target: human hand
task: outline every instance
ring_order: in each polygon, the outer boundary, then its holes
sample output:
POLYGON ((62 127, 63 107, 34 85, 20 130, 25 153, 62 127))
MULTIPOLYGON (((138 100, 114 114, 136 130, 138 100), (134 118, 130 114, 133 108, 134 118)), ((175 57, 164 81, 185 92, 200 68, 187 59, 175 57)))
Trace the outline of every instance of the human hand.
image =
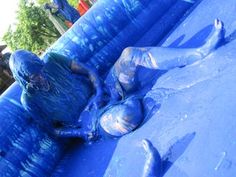
POLYGON ((97 133, 96 130, 84 128, 56 128, 55 130, 54 128, 53 134, 54 136, 66 138, 81 138, 87 142, 96 140, 98 136, 97 137, 97 133))
POLYGON ((90 100, 86 108, 86 110, 90 110, 89 111, 93 110, 97 110, 103 106, 104 105, 103 94, 98 94, 94 96, 90 99, 90 100))

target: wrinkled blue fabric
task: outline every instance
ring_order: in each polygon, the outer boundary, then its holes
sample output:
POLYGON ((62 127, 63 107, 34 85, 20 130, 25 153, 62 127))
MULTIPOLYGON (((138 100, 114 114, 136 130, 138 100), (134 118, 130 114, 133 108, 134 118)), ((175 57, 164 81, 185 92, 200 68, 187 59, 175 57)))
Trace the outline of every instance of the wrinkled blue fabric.
POLYGON ((41 60, 34 54, 27 51, 21 50, 12 54, 10 61, 10 65, 12 69, 14 78, 18 81, 23 89, 21 100, 25 109, 29 111, 38 121, 42 121, 44 119, 49 122, 51 120, 55 120, 60 121, 64 123, 70 122, 75 122, 75 125, 80 112, 83 110, 86 105, 91 94, 92 89, 89 81, 86 77, 71 73, 70 65, 71 61, 60 55, 52 53, 48 53, 45 63, 41 60), (46 79, 50 84, 50 89, 47 91, 43 90, 40 88, 29 88, 26 86, 30 84, 29 78, 31 75, 41 73, 46 79))

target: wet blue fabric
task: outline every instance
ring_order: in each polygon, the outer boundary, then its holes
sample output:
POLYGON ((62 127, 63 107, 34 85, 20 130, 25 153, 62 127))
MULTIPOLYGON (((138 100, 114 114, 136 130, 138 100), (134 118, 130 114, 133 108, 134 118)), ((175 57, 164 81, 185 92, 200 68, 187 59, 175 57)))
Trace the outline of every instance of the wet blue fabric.
POLYGON ((12 69, 14 78, 18 81, 23 89, 21 100, 25 109, 29 111, 38 123, 50 122, 53 120, 63 123, 73 122, 77 125, 77 120, 80 114, 87 104, 88 100, 92 93, 93 89, 87 78, 78 74, 72 73, 71 68, 71 60, 68 59, 60 55, 53 53, 48 53, 47 58, 43 61, 35 55, 30 52, 22 50, 20 50, 13 53, 10 60, 10 66, 12 69), (34 83, 34 79, 29 79, 35 75, 40 75, 45 79, 34 83))
POLYGON ((78 11, 67 2, 67 0, 53 0, 53 3, 57 5, 58 6, 58 10, 57 13, 59 13, 61 15, 67 20, 72 23, 75 23, 80 17, 80 15, 78 11))

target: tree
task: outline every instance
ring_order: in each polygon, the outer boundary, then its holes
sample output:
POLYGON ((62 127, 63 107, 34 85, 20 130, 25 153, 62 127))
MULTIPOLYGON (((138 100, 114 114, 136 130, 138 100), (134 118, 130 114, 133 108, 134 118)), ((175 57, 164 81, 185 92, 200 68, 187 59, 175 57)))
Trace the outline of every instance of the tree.
POLYGON ((42 8, 34 3, 28 3, 27 0, 20 0, 19 7, 19 9, 17 13, 17 18, 18 22, 15 28, 15 29, 10 26, 7 32, 3 37, 3 39, 9 47, 13 50, 20 49, 24 49, 29 50, 38 54, 45 50, 45 49, 57 39, 61 36, 52 23, 48 18, 46 14, 42 8))
MULTIPOLYGON (((68 0, 68 3, 74 7, 76 8, 78 4, 79 0, 68 0)), ((49 3, 52 1, 48 0, 37 0, 37 3, 41 5, 44 5, 45 3, 49 3)))

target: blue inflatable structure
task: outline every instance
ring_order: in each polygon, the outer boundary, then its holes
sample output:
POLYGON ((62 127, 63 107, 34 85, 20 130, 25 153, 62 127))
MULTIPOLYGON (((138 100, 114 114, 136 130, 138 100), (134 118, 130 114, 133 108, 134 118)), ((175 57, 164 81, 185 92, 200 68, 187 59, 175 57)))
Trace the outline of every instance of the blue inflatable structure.
POLYGON ((235 15, 236 3, 232 0, 197 0, 193 1, 179 0, 100 0, 83 16, 54 44, 43 54, 42 59, 46 60, 49 52, 57 53, 79 61, 97 69, 101 77, 105 79, 107 73, 126 47, 133 46, 139 47, 154 46, 181 48, 198 48, 208 40, 213 27, 214 19, 218 18, 223 21, 226 32, 226 37, 223 45, 218 48, 205 58, 185 67, 180 67, 164 72, 156 80, 151 89, 143 98, 143 102, 147 110, 144 121, 137 129, 119 138, 107 137, 87 144, 78 138, 70 139, 62 139, 51 136, 34 122, 29 114, 22 106, 20 99, 22 91, 19 85, 15 83, 6 90, 0 97, 0 177, 7 177, 23 176, 28 177, 45 177, 49 176, 64 177, 142 177, 147 156, 143 147, 148 148, 148 142, 152 143, 151 148, 155 148, 158 153, 154 153, 155 158, 160 164, 159 168, 153 168, 159 171, 156 176, 171 177, 233 177, 236 173, 236 154, 234 150, 236 146, 235 136, 236 132, 235 110, 236 100, 235 86, 236 63, 235 59, 236 19, 235 15))

